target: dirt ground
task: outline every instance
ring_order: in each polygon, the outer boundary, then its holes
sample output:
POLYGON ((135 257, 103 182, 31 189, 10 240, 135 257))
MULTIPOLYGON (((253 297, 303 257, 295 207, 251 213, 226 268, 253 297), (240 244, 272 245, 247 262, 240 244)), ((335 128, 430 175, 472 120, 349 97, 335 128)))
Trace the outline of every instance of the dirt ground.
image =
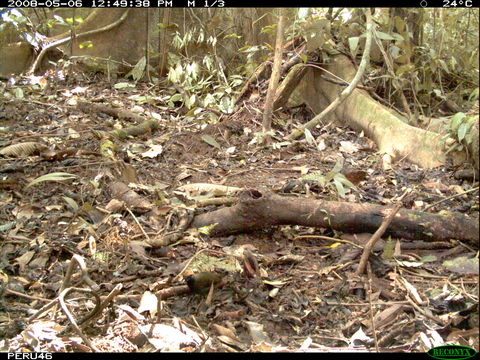
MULTIPOLYGON (((237 112, 223 115, 216 125, 176 119, 176 109, 166 109, 162 101, 140 104, 131 99, 131 95, 156 92, 143 83, 132 90, 117 89, 100 76, 49 81, 51 85, 41 90, 18 82, 24 97, 0 100, 0 148, 21 143, 35 143, 38 149, 24 156, 5 156, 0 159, 1 272, 0 332, 2 351, 91 351, 91 345, 98 351, 356 351, 425 351, 434 346, 438 333, 445 341, 478 348, 478 252, 475 263, 456 267, 455 258, 475 258, 476 250, 456 241, 409 249, 403 239, 386 239, 373 253, 366 278, 353 276, 360 256, 359 248, 372 234, 343 234, 327 228, 316 229, 297 226, 282 226, 216 238, 193 231, 166 247, 149 247, 147 239, 162 236, 181 220, 177 210, 187 208, 195 213, 213 211, 217 206, 198 207, 194 200, 178 191, 179 186, 196 183, 207 183, 270 191, 286 196, 386 205, 394 204, 407 188, 414 192, 402 205, 416 211, 479 185, 471 180, 456 179, 454 166, 425 170, 400 160, 389 170, 382 170, 382 157, 370 140, 344 127, 329 124, 317 127, 312 133, 316 143, 302 141, 281 145, 282 139, 296 124, 314 116, 304 106, 276 114, 274 148, 249 143, 261 129, 262 99, 244 101, 237 112), (67 287, 65 279, 69 261, 75 253, 84 259, 89 278, 99 286, 98 296, 107 296, 119 283, 123 287, 107 306, 79 331, 75 331, 60 303, 34 320, 32 316, 67 287), (184 289, 185 282, 180 270, 205 271, 199 263, 192 266, 202 253, 207 261, 222 263, 229 259, 235 262, 233 270, 226 271, 221 285, 205 296, 185 292, 162 297, 160 304, 147 295, 171 288, 184 289), (159 129, 124 140, 113 139, 114 146, 104 151, 107 131, 135 124, 101 113, 84 113, 75 105, 79 100, 129 110, 146 119, 157 118, 159 129), (148 204, 146 212, 126 206, 110 211, 113 183, 122 180, 148 204), (346 187, 343 199, 332 182, 323 185, 301 179, 306 174, 330 172, 338 162, 343 163, 342 172, 357 188, 346 187), (241 253, 247 248, 259 262, 256 277, 247 270, 241 253), (59 172, 73 174, 72 178, 27 184, 43 175, 59 172), (155 144, 158 154, 149 158, 144 153, 155 144), (125 168, 132 169, 134 182, 126 174, 125 168), (148 325, 161 324, 155 332, 148 325)), ((441 202, 426 211, 436 213, 445 210, 459 212, 478 218, 478 192, 472 192, 441 202)), ((93 310, 96 303, 91 293, 71 292, 66 303, 77 321, 93 310)), ((75 288, 89 288, 75 267, 72 282, 75 288)))

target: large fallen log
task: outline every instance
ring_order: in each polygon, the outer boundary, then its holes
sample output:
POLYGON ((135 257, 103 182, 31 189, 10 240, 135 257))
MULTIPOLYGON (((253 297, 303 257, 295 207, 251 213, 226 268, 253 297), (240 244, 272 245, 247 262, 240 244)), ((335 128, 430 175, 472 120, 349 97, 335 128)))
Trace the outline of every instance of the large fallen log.
MULTIPOLYGON (((275 225, 299 225, 313 227, 331 228, 349 233, 374 233, 381 224, 383 219, 387 214, 387 206, 329 201, 301 198, 294 198, 281 196, 271 193, 251 189, 240 193, 239 201, 235 206, 224 208, 208 213, 197 215, 192 222, 192 226, 197 228, 217 224, 210 231, 210 235, 216 236, 249 231, 275 225)), ((479 241, 479 226, 478 221, 460 213, 444 212, 437 214, 401 209, 396 215, 384 235, 411 240, 438 241, 446 241, 453 239, 463 241, 478 249, 479 241)))

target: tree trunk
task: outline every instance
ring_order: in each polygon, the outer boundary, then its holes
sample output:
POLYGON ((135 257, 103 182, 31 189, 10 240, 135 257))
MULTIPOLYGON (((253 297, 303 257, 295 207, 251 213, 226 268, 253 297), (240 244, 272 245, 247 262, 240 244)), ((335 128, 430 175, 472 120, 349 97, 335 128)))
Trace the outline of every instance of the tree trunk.
POLYGON ((272 75, 270 79, 269 85, 265 102, 265 107, 263 117, 263 126, 264 140, 268 145, 269 141, 270 135, 273 110, 274 100, 277 89, 280 76, 280 72, 282 56, 283 44, 283 31, 285 19, 284 12, 285 10, 281 7, 277 30, 277 34, 275 44, 275 49, 274 62, 272 68, 272 75))
MULTIPOLYGON (((442 165, 446 159, 443 143, 439 134, 410 126, 392 111, 372 99, 365 90, 355 89, 349 97, 338 107, 334 113, 326 117, 325 122, 337 121, 357 130, 362 131, 377 144, 380 151, 389 155, 394 159, 406 159, 424 168, 430 168, 442 165)), ((297 90, 307 104, 316 112, 320 112, 336 99, 338 93, 342 92, 342 87, 321 79, 322 72, 315 69, 309 69, 297 90)), ((326 69, 347 81, 351 81, 355 74, 355 70, 349 59, 343 55, 335 55, 326 69)))

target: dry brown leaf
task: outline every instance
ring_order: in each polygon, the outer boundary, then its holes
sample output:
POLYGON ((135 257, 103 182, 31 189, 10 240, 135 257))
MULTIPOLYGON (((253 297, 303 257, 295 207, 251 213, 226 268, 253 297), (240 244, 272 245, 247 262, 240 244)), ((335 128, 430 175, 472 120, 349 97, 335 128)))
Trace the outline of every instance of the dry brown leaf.
POLYGON ((24 143, 20 143, 11 145, 4 148, 0 151, 0 155, 11 157, 26 157, 36 153, 40 153, 48 148, 44 145, 36 142, 26 142, 24 143))

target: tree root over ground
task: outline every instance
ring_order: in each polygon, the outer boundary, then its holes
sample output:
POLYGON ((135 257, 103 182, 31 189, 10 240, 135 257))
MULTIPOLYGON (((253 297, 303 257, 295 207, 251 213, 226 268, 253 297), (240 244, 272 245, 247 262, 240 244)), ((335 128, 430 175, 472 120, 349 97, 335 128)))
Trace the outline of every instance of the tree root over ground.
MULTIPOLYGON (((194 218, 192 226, 197 228, 214 224, 218 224, 210 231, 210 235, 216 236, 248 231, 276 225, 300 225, 304 226, 330 228, 350 233, 373 233, 378 229, 387 213, 389 207, 378 205, 349 203, 311 199, 283 197, 272 193, 250 189, 241 193, 239 202, 234 206, 199 215, 194 218)), ((384 235, 410 240, 439 241, 446 241, 453 239, 463 241, 478 249, 479 239, 479 226, 478 221, 463 214, 447 212, 438 214, 402 209, 395 216, 384 235)))

